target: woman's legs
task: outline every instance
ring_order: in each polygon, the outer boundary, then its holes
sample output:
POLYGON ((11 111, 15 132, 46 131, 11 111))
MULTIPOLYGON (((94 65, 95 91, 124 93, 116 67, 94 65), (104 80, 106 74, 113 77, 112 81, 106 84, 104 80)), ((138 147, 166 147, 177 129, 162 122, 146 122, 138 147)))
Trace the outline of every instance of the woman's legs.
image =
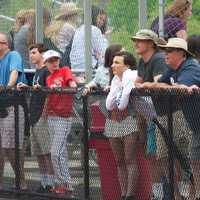
POLYGON ((138 173, 138 169, 135 157, 135 152, 137 137, 136 133, 124 137, 122 138, 113 138, 109 139, 111 146, 115 159, 117 166, 118 172, 118 176, 121 188, 121 195, 124 196, 134 196, 135 194, 137 182, 138 173))
MULTIPOLYGON (((200 161, 198 160, 192 160, 191 162, 193 173, 195 185, 196 195, 196 199, 197 197, 200 198, 200 161)), ((195 190, 191 188, 190 188, 190 191, 194 190, 193 191, 195 190)), ((192 196, 191 193, 190 195, 192 196)))
POLYGON ((114 156, 117 166, 118 173, 118 177, 121 189, 121 196, 126 196, 127 190, 127 181, 128 177, 126 168, 124 152, 124 146, 123 142, 121 138, 110 138, 109 141, 111 145, 111 146, 114 156))
POLYGON ((137 135, 138 134, 134 133, 133 134, 126 136, 123 138, 124 144, 125 159, 127 174, 127 191, 126 196, 134 196, 136 191, 137 184, 138 172, 138 168, 136 160, 136 149, 137 135))

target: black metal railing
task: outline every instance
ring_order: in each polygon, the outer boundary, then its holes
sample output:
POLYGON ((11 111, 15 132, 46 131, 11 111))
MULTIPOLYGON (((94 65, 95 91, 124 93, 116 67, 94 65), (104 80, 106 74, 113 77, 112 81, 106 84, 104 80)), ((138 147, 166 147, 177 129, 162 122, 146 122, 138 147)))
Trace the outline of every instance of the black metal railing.
MULTIPOLYGON (((20 149, 19 126, 19 122, 20 118, 19 113, 19 105, 23 105, 24 96, 29 103, 31 94, 36 93, 32 88, 29 88, 21 91, 11 88, 1 88, 0 99, 0 108, 6 109, 7 107, 14 106, 15 136, 15 190, 10 189, 11 184, 10 180, 1 191, 5 193, 8 192, 14 194, 26 195, 30 196, 36 196, 44 198, 63 199, 96 199, 96 197, 102 197, 103 200, 112 199, 112 197, 108 197, 103 188, 102 184, 106 184, 101 172, 98 169, 100 164, 98 152, 95 153, 90 151, 91 145, 95 150, 96 146, 89 143, 92 141, 109 141, 103 134, 106 117, 105 112, 105 103, 106 93, 97 91, 89 95, 80 97, 78 93, 78 104, 83 108, 77 113, 81 115, 78 117, 73 114, 73 123, 81 121, 82 126, 79 131, 75 133, 71 129, 72 139, 76 134, 75 150, 69 150, 68 153, 77 153, 78 151, 79 156, 75 157, 71 163, 80 167, 74 171, 72 179, 77 180, 74 184, 75 186, 75 192, 71 195, 62 195, 47 193, 49 194, 35 192, 35 188, 39 183, 38 178, 34 179, 31 171, 25 172, 29 175, 28 190, 24 191, 20 189, 20 178, 21 174, 20 169, 20 149), (95 184, 91 183, 92 179, 95 179, 95 184), (93 129, 95 125, 97 129, 93 129), (95 165, 95 171, 90 171, 94 169, 95 165)), ((187 109, 193 109, 191 103, 191 97, 195 96, 196 99, 199 95, 198 90, 193 94, 188 94, 186 90, 166 89, 133 89, 131 97, 137 98, 137 102, 141 103, 138 99, 142 98, 143 103, 142 106, 136 103, 136 111, 134 112, 149 113, 157 113, 149 118, 156 124, 168 148, 168 152, 169 174, 168 178, 170 191, 169 199, 174 199, 175 185, 174 180, 175 172, 174 170, 175 160, 178 160, 182 168, 193 183, 193 179, 191 169, 189 162, 189 158, 184 156, 177 147, 173 139, 174 132, 173 113, 178 110, 182 110, 185 105, 191 105, 187 109), (167 117, 167 126, 164 127, 157 118, 164 115, 167 117)), ((46 88, 42 88, 41 91, 48 95, 53 94, 72 94, 76 96, 77 91, 70 89, 62 89, 58 88, 53 90, 46 88)), ((36 158, 29 155, 27 155, 25 161, 33 160, 34 165, 37 163, 36 158)), ((32 170, 36 170, 35 166, 31 166, 32 170)), ((29 111, 24 108, 25 113, 29 111)), ((6 169, 7 174, 11 172, 6 169)), ((37 170, 37 176, 39 176, 38 168, 37 170)), ((76 109, 75 104, 72 109, 76 109)), ((106 164, 104 168, 108 167, 106 164)))

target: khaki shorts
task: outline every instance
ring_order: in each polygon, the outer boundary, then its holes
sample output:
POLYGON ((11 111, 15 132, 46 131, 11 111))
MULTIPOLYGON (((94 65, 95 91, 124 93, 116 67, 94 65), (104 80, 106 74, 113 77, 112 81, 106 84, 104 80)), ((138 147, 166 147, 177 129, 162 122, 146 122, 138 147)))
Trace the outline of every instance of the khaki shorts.
MULTIPOLYGON (((6 109, 8 113, 8 116, 4 118, 0 118, 0 129, 1 143, 1 147, 7 149, 14 149, 15 147, 15 122, 14 107, 13 106, 6 108, 6 109)), ((24 138, 24 112, 22 106, 19 106, 19 148, 21 149, 23 148, 24 138)))
POLYGON ((31 128, 31 137, 30 135, 31 141, 31 148, 33 155, 42 155, 49 154, 50 152, 50 137, 48 128, 48 123, 47 119, 40 118, 38 122, 31 128))
MULTIPOLYGON (((187 124, 182 112, 183 111, 177 111, 173 113, 173 139, 178 148, 183 154, 188 155, 189 155, 189 150, 191 142, 192 133, 190 129, 187 124)), ((168 155, 168 151, 167 147, 158 127, 156 127, 156 138, 157 152, 156 150, 157 157, 158 159, 167 157, 168 155)), ((167 129, 167 125, 168 121, 167 116, 161 116, 163 117, 158 117, 159 122, 161 123, 163 127, 167 129)))

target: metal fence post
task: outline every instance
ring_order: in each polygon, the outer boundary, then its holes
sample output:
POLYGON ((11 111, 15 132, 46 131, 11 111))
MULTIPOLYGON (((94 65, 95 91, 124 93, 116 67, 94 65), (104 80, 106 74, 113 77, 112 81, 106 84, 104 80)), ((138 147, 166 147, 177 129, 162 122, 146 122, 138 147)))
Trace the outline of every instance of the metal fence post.
POLYGON ((19 105, 17 101, 14 105, 14 113, 15 135, 15 172, 16 180, 15 185, 17 190, 20 190, 20 158, 19 141, 19 105))
POLYGON ((164 4, 165 6, 164 0, 159 0, 159 36, 163 38, 164 38, 164 4))
POLYGON ((84 133, 83 137, 84 153, 84 194, 85 200, 89 200, 89 159, 88 138, 88 107, 88 98, 87 96, 83 96, 83 124, 84 128, 83 135, 84 133))
POLYGON ((85 33, 85 68, 86 82, 89 82, 92 78, 92 46, 91 39, 92 35, 91 26, 91 0, 85 0, 84 3, 84 15, 85 33))
POLYGON ((138 0, 139 10, 139 29, 143 29, 147 27, 147 1, 145 0, 138 0))
MULTIPOLYGON (((172 148, 168 148, 168 154, 169 170, 169 183, 170 195, 170 199, 173 200, 174 200, 174 164, 175 166, 174 159, 174 152, 172 148)), ((172 138, 169 140, 173 140, 173 105, 174 101, 173 97, 170 96, 169 98, 168 105, 168 114, 167 112, 168 120, 168 133, 170 138, 172 138)))
POLYGON ((36 43, 43 43, 43 0, 35 0, 35 4, 36 22, 35 37, 36 37, 35 39, 36 43))

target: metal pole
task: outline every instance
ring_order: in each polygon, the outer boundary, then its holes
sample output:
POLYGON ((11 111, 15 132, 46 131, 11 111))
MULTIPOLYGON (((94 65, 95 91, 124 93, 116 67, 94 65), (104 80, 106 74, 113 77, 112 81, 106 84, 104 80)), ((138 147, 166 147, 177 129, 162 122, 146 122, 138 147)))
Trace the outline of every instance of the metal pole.
MULTIPOLYGON (((174 159, 174 153, 172 148, 168 148, 168 154, 169 170, 169 183, 170 195, 170 199, 173 200, 174 200, 174 164, 175 166, 174 159)), ((173 104, 174 100, 173 97, 169 97, 168 106, 168 111, 167 115, 168 119, 168 133, 170 138, 172 138, 169 140, 173 140, 173 104)))
POLYGON ((20 157, 19 142, 19 105, 18 103, 20 102, 16 102, 14 105, 14 114, 15 130, 15 173, 16 177, 15 184, 17 190, 18 190, 22 189, 20 187, 20 177, 21 173, 20 169, 21 169, 20 165, 21 165, 20 161, 20 157))
POLYGON ((165 38, 164 37, 164 4, 165 6, 164 0, 159 0, 159 37, 165 38))
POLYGON ((83 137, 84 153, 84 192, 85 200, 89 200, 90 199, 89 196, 89 164, 88 141, 88 98, 87 96, 83 96, 83 123, 84 127, 83 134, 84 134, 83 137))
POLYGON ((36 22, 35 37, 36 37, 35 39, 36 43, 42 43, 43 41, 43 1, 41 0, 35 0, 35 4, 36 18, 36 22))
POLYGON ((147 0, 138 0, 139 8, 139 29, 143 29, 147 27, 147 0))
POLYGON ((85 70, 86 82, 88 82, 92 80, 92 47, 91 38, 92 34, 91 27, 91 0, 85 0, 84 3, 84 15, 85 33, 85 70))

